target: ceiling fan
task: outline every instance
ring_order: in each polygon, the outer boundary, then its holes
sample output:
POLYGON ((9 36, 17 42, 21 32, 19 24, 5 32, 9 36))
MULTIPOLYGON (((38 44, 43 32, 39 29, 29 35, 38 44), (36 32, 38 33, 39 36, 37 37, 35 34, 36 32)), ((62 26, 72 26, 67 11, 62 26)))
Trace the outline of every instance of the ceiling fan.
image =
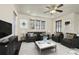
POLYGON ((63 6, 63 4, 58 4, 60 5, 54 4, 50 6, 45 7, 49 10, 44 12, 45 13, 51 13, 52 14, 56 12, 60 12, 60 13, 64 11, 57 8, 59 8, 63 6))

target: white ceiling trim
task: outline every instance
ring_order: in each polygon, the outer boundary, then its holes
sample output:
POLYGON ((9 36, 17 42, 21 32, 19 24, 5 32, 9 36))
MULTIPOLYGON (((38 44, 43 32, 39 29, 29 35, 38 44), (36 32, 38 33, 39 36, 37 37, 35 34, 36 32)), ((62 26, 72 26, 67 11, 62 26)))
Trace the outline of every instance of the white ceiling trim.
POLYGON ((50 17, 38 16, 40 15, 36 16, 38 15, 34 15, 26 13, 17 13, 20 15, 24 15, 34 17, 39 17, 43 18, 52 19, 52 16, 50 17))

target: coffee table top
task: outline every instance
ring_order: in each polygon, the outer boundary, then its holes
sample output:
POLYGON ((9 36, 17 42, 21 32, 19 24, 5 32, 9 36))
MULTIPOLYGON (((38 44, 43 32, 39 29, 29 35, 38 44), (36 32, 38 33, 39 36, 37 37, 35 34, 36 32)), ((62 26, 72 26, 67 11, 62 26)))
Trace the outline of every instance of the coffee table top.
POLYGON ((49 40, 46 41, 37 41, 35 42, 40 49, 48 48, 51 47, 55 47, 57 45, 49 40))

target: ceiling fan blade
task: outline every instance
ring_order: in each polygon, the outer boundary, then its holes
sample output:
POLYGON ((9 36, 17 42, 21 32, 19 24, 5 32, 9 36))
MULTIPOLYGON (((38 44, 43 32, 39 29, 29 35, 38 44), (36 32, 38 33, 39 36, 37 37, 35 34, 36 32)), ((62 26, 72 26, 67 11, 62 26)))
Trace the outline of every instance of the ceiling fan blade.
POLYGON ((63 4, 62 4, 61 4, 56 7, 58 8, 63 6, 63 4))
POLYGON ((55 10, 58 12, 63 12, 63 10, 55 10))
POLYGON ((46 7, 46 8, 50 9, 51 10, 55 8, 57 6, 54 4, 46 7))
POLYGON ((46 11, 43 13, 47 13, 51 11, 46 11))
POLYGON ((50 9, 52 8, 48 6, 46 8, 50 9))
POLYGON ((53 9, 57 6, 54 4, 50 6, 52 7, 50 8, 54 8, 53 9))

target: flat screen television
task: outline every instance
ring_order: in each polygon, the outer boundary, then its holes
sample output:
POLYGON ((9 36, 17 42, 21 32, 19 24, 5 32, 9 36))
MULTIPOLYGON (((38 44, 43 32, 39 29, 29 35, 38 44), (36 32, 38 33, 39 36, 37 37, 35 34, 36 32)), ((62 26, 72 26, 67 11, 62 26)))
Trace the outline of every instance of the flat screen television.
POLYGON ((4 21, 0 20, 0 38, 2 38, 11 34, 12 34, 12 24, 4 21))

